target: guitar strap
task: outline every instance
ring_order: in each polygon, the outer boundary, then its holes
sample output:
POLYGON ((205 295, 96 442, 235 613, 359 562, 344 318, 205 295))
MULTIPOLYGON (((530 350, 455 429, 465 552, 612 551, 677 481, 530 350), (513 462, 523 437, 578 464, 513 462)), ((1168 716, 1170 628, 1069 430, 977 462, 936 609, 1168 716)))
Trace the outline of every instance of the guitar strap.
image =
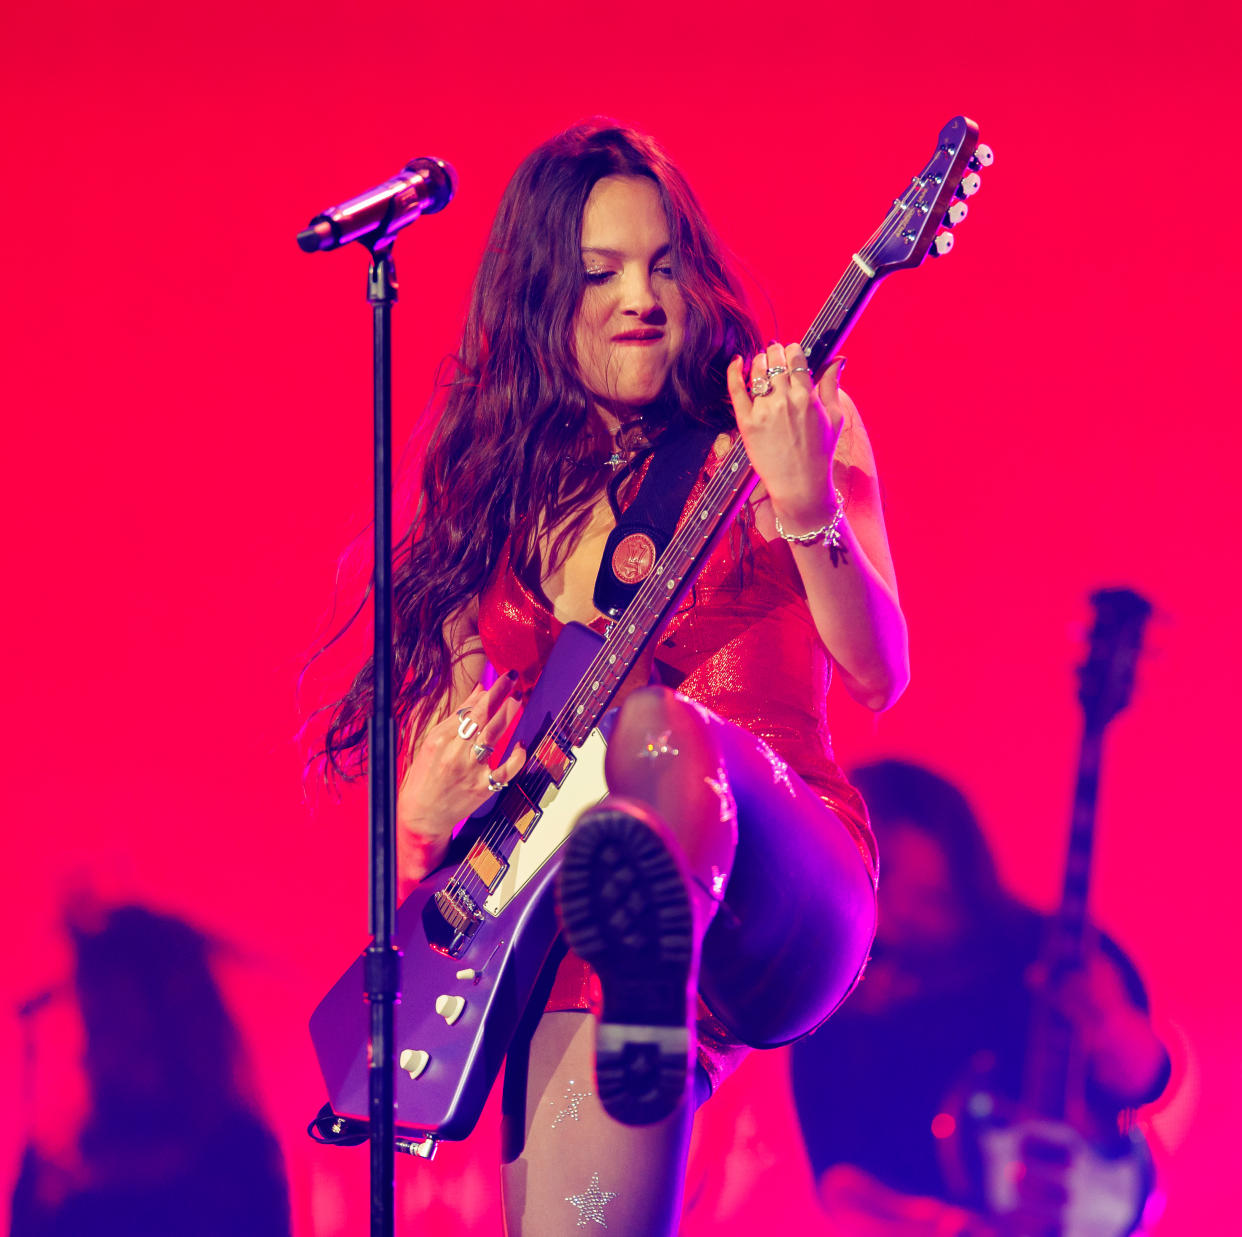
POLYGON ((595 607, 613 620, 621 615, 654 567, 669 542, 709 450, 720 430, 696 426, 661 436, 635 499, 620 517, 605 546, 593 596, 595 607))

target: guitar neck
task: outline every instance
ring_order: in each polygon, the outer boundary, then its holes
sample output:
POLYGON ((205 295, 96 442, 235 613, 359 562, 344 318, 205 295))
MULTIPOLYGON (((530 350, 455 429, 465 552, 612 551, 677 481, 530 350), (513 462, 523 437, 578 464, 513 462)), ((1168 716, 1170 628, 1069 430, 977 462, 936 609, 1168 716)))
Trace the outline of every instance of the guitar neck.
POLYGON ((813 380, 817 381, 830 360, 851 329, 877 287, 881 276, 857 253, 801 341, 802 350, 807 357, 813 380))
MULTIPOLYGON (((1072 806, 1070 832, 1060 905, 1049 923, 1041 960, 1049 975, 1055 977, 1081 966, 1086 951, 1087 917, 1103 737, 1102 728, 1086 725, 1082 737, 1072 806)), ((1028 1109, 1048 1118, 1065 1120, 1068 1108, 1078 1099, 1082 1078, 1076 1038, 1067 1019, 1037 995, 1033 1011, 1023 1099, 1028 1109)))
POLYGON ((1060 905, 1053 921, 1048 949, 1048 959, 1053 965, 1074 966, 1083 962, 1088 919, 1087 912, 1095 832, 1103 736, 1102 729, 1084 726, 1073 800, 1070 832, 1060 905))
MULTIPOLYGON (((1129 589, 1101 589, 1090 595, 1095 614, 1088 655, 1080 671, 1079 697, 1084 718, 1061 903, 1050 924, 1041 959, 1052 984, 1085 962, 1088 927, 1087 913, 1104 733, 1109 721, 1128 704, 1145 625, 1151 613, 1151 603, 1129 589)), ((1086 1066, 1069 1022, 1045 999, 1037 997, 1034 1004, 1023 1097, 1029 1109, 1054 1119, 1065 1119, 1068 1108, 1081 1108, 1086 1066)))

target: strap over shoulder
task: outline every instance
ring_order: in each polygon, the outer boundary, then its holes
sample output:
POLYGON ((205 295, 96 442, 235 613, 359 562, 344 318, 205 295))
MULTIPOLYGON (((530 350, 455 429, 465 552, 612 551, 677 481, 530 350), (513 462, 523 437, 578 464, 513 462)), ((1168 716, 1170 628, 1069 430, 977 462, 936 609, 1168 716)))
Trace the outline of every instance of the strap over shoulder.
POLYGON ((621 615, 653 568, 671 538, 697 476, 719 431, 709 427, 696 426, 664 435, 654 447, 653 456, 636 497, 623 514, 607 540, 592 599, 597 609, 614 620, 621 615))

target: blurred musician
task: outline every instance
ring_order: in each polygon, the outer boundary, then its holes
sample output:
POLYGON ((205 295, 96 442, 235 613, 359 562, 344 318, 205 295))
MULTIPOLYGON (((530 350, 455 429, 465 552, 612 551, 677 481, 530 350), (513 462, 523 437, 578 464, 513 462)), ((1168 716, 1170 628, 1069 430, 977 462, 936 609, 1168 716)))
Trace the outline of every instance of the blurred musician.
POLYGON ((1043 918, 1004 892, 977 821, 960 790, 924 768, 891 759, 858 770, 853 780, 866 797, 884 859, 877 940, 865 980, 847 1006, 817 1033, 793 1048, 793 1081, 798 1112, 822 1202, 838 1230, 854 1237, 917 1235, 1060 1234, 1071 1230, 1061 1219, 1067 1206, 1067 1158, 1058 1148, 1026 1147, 1012 1171, 1020 1197, 1015 1212, 1003 1219, 986 1215, 979 1189, 964 1200, 952 1163, 975 1164, 972 1152, 945 1156, 961 1137, 963 1121, 951 1098, 969 1091, 974 1070, 990 1066, 989 1085, 1009 1097, 1019 1095, 1028 1056, 1032 996, 1040 991, 1074 1034, 1083 1066, 1083 1108, 1093 1132, 1116 1131, 1120 1114, 1157 1098, 1169 1078, 1169 1056, 1149 1025, 1145 992, 1136 970, 1112 942, 1099 936, 1082 970, 1054 977, 1038 973, 1043 918))

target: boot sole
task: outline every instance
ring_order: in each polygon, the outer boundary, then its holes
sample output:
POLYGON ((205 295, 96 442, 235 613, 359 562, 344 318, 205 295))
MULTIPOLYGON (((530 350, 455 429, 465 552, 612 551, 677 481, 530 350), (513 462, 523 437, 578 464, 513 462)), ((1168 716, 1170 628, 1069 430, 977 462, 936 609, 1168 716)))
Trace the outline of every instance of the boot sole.
POLYGON ((651 826, 620 808, 606 806, 585 812, 567 841, 557 888, 562 926, 569 946, 594 968, 602 986, 603 1006, 596 1026, 596 1077, 598 1098, 610 1116, 627 1125, 647 1125, 669 1116, 687 1094, 693 1037, 688 1023, 692 1016, 691 993, 695 959, 693 914, 682 865, 651 826))

